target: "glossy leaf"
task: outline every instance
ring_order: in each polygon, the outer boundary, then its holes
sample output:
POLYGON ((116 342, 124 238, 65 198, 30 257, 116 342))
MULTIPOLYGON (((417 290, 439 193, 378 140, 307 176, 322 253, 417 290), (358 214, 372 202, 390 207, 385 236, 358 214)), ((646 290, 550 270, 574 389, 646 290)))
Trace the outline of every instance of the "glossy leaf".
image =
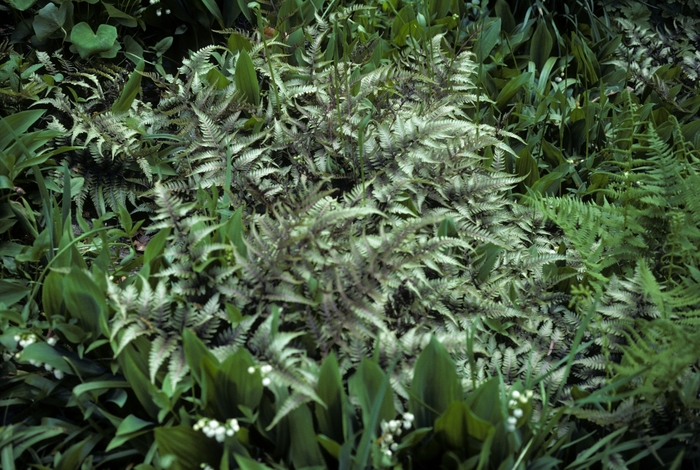
POLYGON ((456 371, 456 365, 445 348, 432 336, 430 342, 420 354, 414 368, 414 374, 410 389, 409 409, 415 417, 417 427, 429 427, 433 426, 437 417, 446 410, 452 402, 462 400, 463 390, 456 371))
POLYGON ((447 446, 453 449, 465 449, 468 445, 468 438, 470 437, 482 442, 486 440, 493 431, 494 428, 492 424, 481 418, 471 411, 469 406, 465 403, 460 401, 454 401, 435 422, 434 430, 437 436, 444 441, 447 446))
POLYGON ((537 70, 542 71, 546 62, 549 58, 553 45, 553 41, 547 25, 544 20, 540 20, 531 40, 530 47, 530 52, 531 60, 535 63, 537 70))
POLYGON ((526 72, 508 81, 506 85, 502 88, 496 100, 496 105, 500 110, 504 110, 507 104, 510 104, 512 99, 523 87, 527 83, 531 81, 533 76, 532 72, 526 72))
POLYGON ((244 49, 239 52, 239 56, 236 64, 234 77, 237 89, 241 92, 248 103, 253 105, 258 106, 260 102, 260 92, 258 80, 253 62, 245 49, 244 49))
POLYGON ((101 331, 106 327, 108 312, 105 300, 105 292, 84 272, 81 269, 73 268, 70 272, 63 280, 64 297, 67 309, 73 318, 78 319, 79 323, 85 330, 93 333, 93 339, 97 339, 101 332, 108 336, 110 331, 101 331))
POLYGON ((262 377, 254 359, 245 348, 239 348, 235 353, 227 358, 221 365, 216 374, 215 381, 216 395, 219 409, 225 418, 237 418, 244 415, 239 408, 240 404, 254 411, 259 405, 263 392, 262 377), (252 374, 248 371, 251 367, 255 370, 252 374))
POLYGON ((104 53, 103 56, 108 58, 116 56, 116 50, 114 50, 114 55, 110 55, 116 45, 118 47, 117 38, 118 35, 116 27, 106 24, 100 24, 96 32, 93 31, 89 24, 84 21, 75 25, 71 31, 70 39, 83 60, 95 54, 104 53))
POLYGON ((388 421, 392 420, 395 416, 394 403, 390 387, 380 398, 381 387, 386 375, 377 364, 367 359, 363 359, 355 374, 348 381, 350 394, 358 399, 362 410, 363 422, 367 428, 371 420, 372 409, 377 400, 381 400, 379 411, 379 418, 377 426, 381 420, 388 421))
POLYGON ((174 427, 162 427, 155 429, 155 438, 160 456, 171 455, 175 456, 174 466, 169 467, 175 470, 187 470, 200 468, 200 464, 207 464, 212 467, 218 468, 221 457, 221 449, 215 439, 206 437, 202 432, 196 431, 190 427, 183 425, 174 427))
POLYGON ((307 404, 304 404, 289 413, 290 442, 290 459, 294 468, 301 468, 317 466, 324 466, 324 460, 319 447, 314 428, 312 414, 307 404))
POLYGON ((131 74, 129 79, 124 87, 120 96, 117 101, 113 105, 111 111, 116 114, 128 112, 136 96, 141 89, 142 72, 144 71, 145 63, 142 59, 138 64, 136 68, 131 74))
POLYGON ((486 25, 482 28, 474 45, 473 52, 475 53, 477 62, 483 62, 490 54, 494 47, 498 44, 501 30, 501 19, 497 18, 486 25))
POLYGON ((336 442, 344 442, 343 425, 343 401, 345 395, 341 375, 335 354, 331 353, 324 361, 319 372, 317 390, 318 397, 325 403, 325 407, 318 403, 314 404, 316 418, 319 424, 319 433, 336 442))

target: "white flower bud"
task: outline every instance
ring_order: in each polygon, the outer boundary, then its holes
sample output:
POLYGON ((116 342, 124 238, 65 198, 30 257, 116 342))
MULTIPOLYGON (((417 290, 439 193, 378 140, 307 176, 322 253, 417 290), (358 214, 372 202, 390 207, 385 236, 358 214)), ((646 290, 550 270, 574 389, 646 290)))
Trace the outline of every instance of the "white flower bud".
POLYGON ((268 364, 261 366, 261 372, 264 374, 266 374, 272 371, 272 366, 268 364))
POLYGON ((64 372, 60 370, 56 369, 55 371, 54 369, 54 376, 57 378, 55 379, 61 380, 64 376, 64 372))
POLYGON ((513 410, 513 415, 514 417, 519 419, 520 418, 523 416, 523 410, 519 408, 517 408, 513 410))
POLYGON ((21 338, 19 335, 15 335, 13 339, 16 341, 14 342, 20 342, 21 338))
POLYGON ((514 389, 511 393, 511 397, 514 399, 518 399, 520 396, 520 395, 519 391, 515 390, 514 389))
POLYGON ((247 369, 247 370, 249 374, 254 374, 255 371, 255 367, 251 366, 247 369))
POLYGON ((270 385, 271 381, 269 378, 266 377, 262 379, 262 385, 266 387, 270 385))
POLYGON ((412 413, 408 412, 407 412, 403 414, 404 421, 405 420, 409 422, 410 422, 414 421, 415 417, 412 413))
POLYGON ((46 342, 51 346, 55 346, 57 344, 58 338, 56 337, 49 337, 46 342))
POLYGON ((507 424, 513 426, 517 423, 517 419, 514 417, 508 417, 507 420, 507 424))

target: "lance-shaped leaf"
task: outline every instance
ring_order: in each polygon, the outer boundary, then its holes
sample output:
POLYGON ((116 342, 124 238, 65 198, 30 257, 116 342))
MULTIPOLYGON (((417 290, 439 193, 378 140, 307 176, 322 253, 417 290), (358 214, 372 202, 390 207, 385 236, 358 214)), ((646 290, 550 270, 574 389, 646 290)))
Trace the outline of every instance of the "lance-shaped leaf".
POLYGON ((245 49, 242 49, 239 54, 235 69, 235 82, 237 89, 241 91, 247 102, 256 106, 259 105, 260 99, 260 92, 258 79, 255 70, 253 62, 245 49))
POLYGON ((128 111, 141 87, 142 72, 144 71, 145 63, 142 58, 135 69, 131 74, 118 100, 112 105, 112 112, 116 114, 120 113, 124 113, 128 111))
POLYGON ((456 370, 456 366, 446 349, 433 336, 430 342, 420 355, 416 363, 414 375, 410 390, 409 410, 414 414, 416 421, 416 427, 420 428, 433 426, 437 417, 446 410, 453 401, 461 401, 463 392, 456 370))

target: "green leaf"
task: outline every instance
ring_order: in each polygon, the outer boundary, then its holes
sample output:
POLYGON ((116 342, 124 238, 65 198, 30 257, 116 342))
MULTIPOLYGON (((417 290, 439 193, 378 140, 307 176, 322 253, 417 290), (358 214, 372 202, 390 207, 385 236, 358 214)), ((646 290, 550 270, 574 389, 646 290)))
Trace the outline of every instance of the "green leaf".
POLYGON ((112 5, 108 3, 103 1, 102 4, 104 7, 106 12, 110 18, 114 18, 118 23, 127 27, 137 27, 138 23, 136 19, 132 16, 118 9, 112 5))
POLYGON ((484 62, 485 58, 489 57, 490 53, 497 44, 499 40, 501 29, 501 19, 497 18, 486 25, 482 28, 476 41, 473 50, 476 55, 477 62, 484 62))
POLYGON ((26 280, 12 279, 0 279, 0 304, 3 304, 8 307, 20 301, 31 291, 31 287, 28 286, 26 280))
POLYGON ((459 238, 458 232, 453 218, 448 217, 442 221, 438 229, 438 237, 446 237, 459 238))
POLYGON ((265 465, 254 460, 234 452, 234 458, 241 470, 272 470, 272 468, 265 465))
POLYGON ((449 405, 445 411, 435 422, 434 431, 450 448, 463 450, 467 446, 468 436, 483 442, 488 438, 489 434, 493 432, 494 426, 486 420, 479 418, 476 414, 471 411, 469 406, 465 403, 460 401, 456 401, 449 405))
MULTIPOLYGON (((100 334, 102 326, 107 324, 108 311, 105 299, 106 295, 88 275, 80 269, 73 268, 67 276, 63 279, 64 297, 67 309, 70 313, 72 317, 78 319, 80 325, 86 330, 93 333, 93 340, 97 339, 100 334)), ((109 336, 109 331, 103 331, 105 336, 109 336)))
POLYGON ((518 77, 509 80, 508 83, 501 90, 496 101, 496 105, 500 110, 504 110, 505 107, 516 94, 524 85, 532 80, 533 76, 532 72, 521 73, 518 77))
POLYGON ((31 127, 37 120, 41 118, 46 111, 45 109, 35 109, 33 110, 21 111, 17 113, 4 117, 0 119, 0 150, 6 149, 12 141, 17 139, 31 127))
POLYGON ((26 10, 35 4, 37 0, 7 0, 9 4, 10 4, 12 8, 20 11, 24 11, 26 10))
POLYGON ((544 20, 540 20, 531 40, 530 47, 530 55, 537 68, 537 70, 542 71, 546 62, 549 58, 552 49, 553 43, 552 37, 544 20))
POLYGON ((428 345, 421 353, 415 365, 413 378, 410 389, 409 410, 415 415, 416 427, 433 427, 436 418, 446 410, 449 405, 455 401, 461 401, 463 392, 459 378, 456 371, 456 365, 443 345, 433 336, 428 345))
POLYGON ((246 101, 250 104, 258 106, 260 102, 260 95, 259 84, 253 63, 247 52, 244 49, 239 52, 239 56, 236 64, 234 77, 237 89, 241 91, 246 101))
MULTIPOLYGON (((233 33, 229 36, 228 43, 228 47, 230 51, 235 52, 239 51, 244 50, 249 52, 252 48, 250 41, 244 36, 238 33, 233 33)), ((226 2, 232 4, 235 2, 226 2)))
POLYGON ((227 87, 230 83, 227 77, 222 74, 218 69, 214 68, 209 70, 206 76, 208 81, 218 90, 221 90, 227 87))
POLYGON ((63 30, 64 38, 66 33, 64 27, 67 19, 72 21, 73 10, 73 6, 71 2, 65 2, 59 8, 53 3, 49 2, 42 8, 38 11, 33 23, 33 28, 38 40, 43 41, 51 36, 55 31, 63 30))
POLYGON ((117 44, 118 47, 117 38, 118 34, 115 26, 104 24, 100 24, 95 34, 87 22, 81 22, 74 26, 71 31, 70 40, 73 44, 83 60, 95 54, 110 52, 117 44))
POLYGON ((322 363, 318 378, 317 393, 319 397, 326 406, 325 407, 318 403, 314 403, 315 409, 315 415, 319 425, 319 433, 336 442, 344 442, 343 423, 343 401, 345 396, 342 379, 337 360, 333 352, 322 363))
POLYGON ((495 425, 503 419, 501 401, 501 391, 499 377, 493 377, 482 384, 474 391, 469 396, 466 402, 472 412, 480 418, 489 422, 495 425))
POLYGON ((485 282, 488 278, 497 260, 499 255, 503 248, 494 244, 489 242, 476 249, 477 254, 474 260, 474 265, 476 266, 480 265, 476 278, 480 283, 485 282))
POLYGON ((136 96, 141 89, 142 72, 144 71, 145 64, 144 60, 140 60, 135 70, 131 74, 119 98, 113 105, 111 111, 116 114, 125 113, 129 110, 136 96))
POLYGON ((304 404, 289 413, 289 423, 291 443, 290 446, 290 459, 294 468, 301 468, 315 466, 324 466, 324 460, 320 450, 313 424, 312 414, 308 406, 304 404))
POLYGON ((199 432, 187 426, 182 425, 175 427, 161 427, 155 429, 155 437, 159 452, 161 456, 170 455, 175 456, 175 465, 169 468, 176 470, 185 470, 198 469, 203 463, 218 469, 222 453, 220 447, 214 439, 206 437, 202 432, 199 432))
POLYGON ((366 428, 370 425, 373 406, 377 400, 381 400, 377 425, 383 420, 388 422, 395 417, 395 413, 393 397, 390 390, 381 397, 379 396, 384 379, 386 375, 376 363, 364 358, 360 364, 356 372, 348 381, 349 390, 350 394, 358 399, 362 410, 363 422, 366 428))
POLYGON ((147 364, 139 355, 133 343, 130 343, 125 347, 117 358, 121 370, 125 378, 130 385, 140 403, 151 418, 156 419, 159 413, 159 407, 155 404, 154 399, 157 393, 157 389, 150 381, 147 376, 147 364))
POLYGON ((495 11, 497 16, 501 18, 502 24, 502 30, 507 33, 513 33, 517 25, 509 5, 505 0, 497 0, 495 6, 495 11))
POLYGON ((225 228, 225 232, 228 239, 236 248, 239 254, 243 257, 247 257, 247 248, 244 242, 243 237, 245 230, 242 219, 242 208, 239 207, 227 222, 225 228))
POLYGON ((145 428, 154 424, 153 422, 143 420, 133 415, 129 415, 120 423, 116 431, 116 433, 108 445, 106 451, 108 452, 120 446, 129 440, 133 438, 148 432, 145 428))
POLYGON ((19 360, 23 363, 27 363, 31 360, 36 361, 42 364, 47 364, 53 368, 68 374, 72 374, 74 373, 70 366, 66 361, 58 349, 44 342, 37 342, 29 345, 24 349, 22 351, 19 360))
POLYGON ((215 376, 215 388, 219 411, 227 418, 237 418, 243 415, 238 406, 242 405, 254 411, 259 406, 263 392, 262 377, 254 359, 245 348, 239 348, 235 353, 227 358, 221 365, 215 376), (247 370, 251 367, 255 369, 252 374, 247 370))
POLYGON ((223 17, 221 12, 215 0, 201 0, 204 5, 207 9, 212 14, 219 24, 221 28, 225 28, 223 17))
POLYGON ((202 392, 201 398, 203 408, 210 404, 215 405, 217 401, 216 392, 215 379, 219 365, 219 362, 213 354, 196 335, 191 329, 185 329, 182 334, 183 344, 186 360, 193 377, 200 387, 202 392))

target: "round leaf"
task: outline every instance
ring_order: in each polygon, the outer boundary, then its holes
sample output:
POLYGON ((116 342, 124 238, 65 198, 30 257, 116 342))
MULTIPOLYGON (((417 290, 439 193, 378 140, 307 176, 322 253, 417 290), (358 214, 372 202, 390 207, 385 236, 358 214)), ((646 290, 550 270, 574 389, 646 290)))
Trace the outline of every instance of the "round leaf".
POLYGON ((102 23, 98 28, 96 34, 86 22, 81 22, 73 27, 70 38, 76 49, 83 59, 95 54, 102 53, 110 53, 114 50, 116 56, 116 52, 115 48, 117 37, 117 31, 116 27, 102 23))

